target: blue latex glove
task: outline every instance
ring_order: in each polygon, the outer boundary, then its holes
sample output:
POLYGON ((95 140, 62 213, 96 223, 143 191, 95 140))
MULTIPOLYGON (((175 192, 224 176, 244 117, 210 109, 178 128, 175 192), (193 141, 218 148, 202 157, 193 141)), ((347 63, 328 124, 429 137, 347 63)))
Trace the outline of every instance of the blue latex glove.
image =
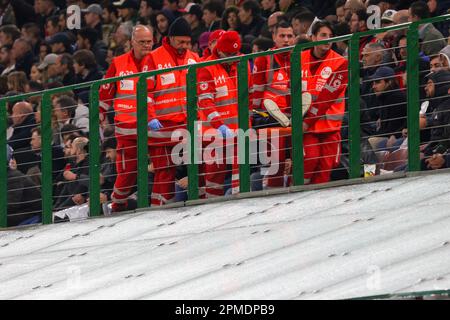
POLYGON ((156 131, 157 131, 163 127, 162 125, 158 119, 154 119, 149 122, 148 121, 148 126, 151 130, 156 131))
POLYGON ((221 125, 218 129, 218 131, 222 134, 223 138, 232 138, 234 136, 232 131, 225 125, 221 125))

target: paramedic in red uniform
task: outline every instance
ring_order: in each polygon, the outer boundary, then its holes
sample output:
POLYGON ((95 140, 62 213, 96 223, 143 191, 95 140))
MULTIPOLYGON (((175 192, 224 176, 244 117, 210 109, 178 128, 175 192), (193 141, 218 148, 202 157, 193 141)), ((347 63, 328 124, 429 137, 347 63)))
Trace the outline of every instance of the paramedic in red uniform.
MULTIPOLYGON (((301 56, 302 80, 302 91, 312 95, 312 104, 305 115, 303 124, 304 132, 304 172, 305 184, 329 182, 332 169, 336 167, 340 159, 341 136, 340 132, 345 110, 345 93, 348 75, 347 69, 348 63, 346 59, 331 49, 331 44, 316 46, 309 50, 303 51, 301 56)), ((312 26, 312 42, 333 38, 333 28, 327 21, 319 21, 312 26)))
MULTIPOLYGON (((256 58, 253 69, 253 82, 254 80, 252 105, 255 110, 265 110, 263 99, 269 99, 275 102, 279 108, 287 117, 291 118, 290 85, 290 51, 256 58)), ((273 50, 279 49, 293 45, 295 36, 291 25, 284 21, 280 21, 274 28, 272 32, 272 37, 275 44, 273 50)), ((278 154, 278 161, 279 165, 277 173, 268 176, 267 187, 283 187, 284 183, 284 173, 286 154, 286 143, 290 143, 286 137, 280 137, 278 154)), ((277 123, 272 126, 279 126, 277 123)))
MULTIPOLYGON (((175 201, 175 187, 176 167, 173 162, 172 151, 174 145, 171 136, 178 129, 186 129, 187 120, 186 99, 186 80, 187 68, 179 71, 168 72, 149 79, 148 88, 153 99, 150 109, 149 125, 150 154, 155 171, 153 189, 151 200, 152 205, 163 205, 175 201)), ((168 32, 168 36, 164 38, 162 46, 152 51, 146 59, 147 70, 164 69, 196 63, 199 59, 198 55, 188 49, 191 42, 191 28, 185 19, 179 17, 171 25, 168 32)))
MULTIPOLYGON (((112 104, 115 112, 114 123, 115 121, 115 133, 117 140, 117 152, 116 163, 117 177, 111 197, 112 199, 112 210, 115 212, 126 210, 127 208, 128 197, 136 183, 137 169, 137 120, 136 115, 137 111, 136 94, 138 78, 129 78, 117 82, 101 86, 99 95, 100 99, 100 117, 101 121, 105 121, 107 112, 112 104)), ((110 66, 105 75, 105 78, 117 77, 127 75, 134 74, 147 70, 143 63, 144 57, 150 53, 153 45, 153 31, 150 27, 139 25, 133 29, 131 46, 133 47, 129 52, 114 58, 110 66)))
MULTIPOLYGON (((225 163, 232 163, 232 192, 236 194, 239 190, 239 174, 237 160, 237 153, 235 133, 239 127, 238 120, 238 97, 237 70, 238 62, 231 62, 212 65, 198 70, 198 102, 200 111, 207 115, 207 120, 210 126, 218 130, 226 141, 226 145, 233 144, 234 152, 234 157, 230 159, 226 159, 225 163), (215 107, 216 112, 212 112, 208 111, 215 107)), ((240 55, 241 41, 239 34, 234 31, 227 31, 220 36, 212 53, 205 61, 209 61, 240 55)), ((223 187, 225 175, 224 170, 226 166, 221 166, 216 164, 206 165, 205 171, 206 189, 207 197, 219 196, 223 194, 223 187)), ((249 77, 249 88, 251 88, 251 77, 249 77)), ((224 150, 224 156, 228 155, 224 150)))

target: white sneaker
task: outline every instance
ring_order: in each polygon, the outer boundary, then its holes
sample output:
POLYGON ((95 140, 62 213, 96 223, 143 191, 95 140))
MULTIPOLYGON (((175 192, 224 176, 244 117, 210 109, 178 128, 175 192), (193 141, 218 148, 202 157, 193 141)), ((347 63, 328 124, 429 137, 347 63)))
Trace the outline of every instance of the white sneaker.
POLYGON ((264 105, 269 114, 276 120, 284 127, 286 127, 290 126, 290 119, 283 113, 281 111, 276 103, 272 100, 268 99, 264 99, 263 102, 264 105))

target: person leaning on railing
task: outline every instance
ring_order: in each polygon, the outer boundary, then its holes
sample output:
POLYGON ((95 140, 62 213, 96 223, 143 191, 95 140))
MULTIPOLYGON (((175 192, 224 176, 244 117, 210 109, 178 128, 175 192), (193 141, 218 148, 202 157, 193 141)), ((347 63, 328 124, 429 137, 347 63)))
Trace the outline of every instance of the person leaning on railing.
MULTIPOLYGON (((114 119, 115 125, 115 133, 117 140, 117 152, 116 163, 117 177, 111 197, 112 201, 112 212, 125 211, 127 208, 128 197, 131 193, 136 183, 137 171, 137 108, 136 97, 138 77, 121 80, 115 83, 111 83, 101 86, 99 95, 100 99, 100 121, 105 122, 111 106, 114 108, 115 115, 114 119)), ((132 50, 120 56, 114 58, 109 68, 106 73, 105 78, 110 78, 139 73, 143 71, 148 71, 144 62, 144 57, 150 53, 153 43, 153 31, 150 27, 139 25, 133 29, 132 36, 132 50)))

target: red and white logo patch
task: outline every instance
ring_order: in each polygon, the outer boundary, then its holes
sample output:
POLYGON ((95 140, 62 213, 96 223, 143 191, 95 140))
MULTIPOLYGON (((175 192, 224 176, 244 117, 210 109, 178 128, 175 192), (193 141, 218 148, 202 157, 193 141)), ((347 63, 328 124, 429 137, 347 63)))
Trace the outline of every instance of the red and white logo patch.
POLYGON ((205 82, 204 82, 200 84, 200 88, 203 92, 204 91, 208 89, 208 84, 205 82))

